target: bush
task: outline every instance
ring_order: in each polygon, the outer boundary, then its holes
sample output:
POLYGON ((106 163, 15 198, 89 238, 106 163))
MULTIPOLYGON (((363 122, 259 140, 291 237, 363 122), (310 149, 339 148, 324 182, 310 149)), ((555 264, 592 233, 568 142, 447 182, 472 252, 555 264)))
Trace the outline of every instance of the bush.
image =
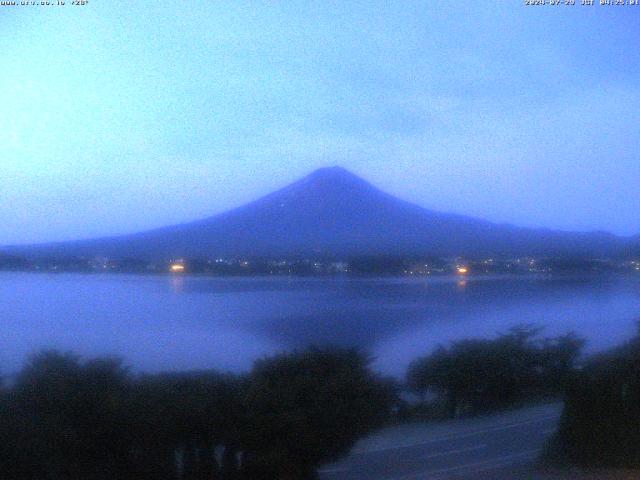
POLYGON ((210 371, 152 375, 133 378, 119 360, 106 358, 84 361, 73 355, 50 351, 34 355, 19 375, 13 388, 0 392, 0 477, 11 480, 32 480, 38 478, 53 480, 178 480, 301 479, 313 477, 316 466, 347 452, 357 439, 386 420, 395 396, 390 384, 370 372, 368 358, 353 350, 315 350, 281 355, 259 361, 246 379, 210 371))
POLYGON ((575 363, 585 342, 572 334, 550 339, 537 339, 539 330, 528 326, 515 328, 493 340, 465 340, 452 343, 448 348, 440 346, 431 355, 418 359, 411 364, 407 372, 407 383, 410 389, 423 396, 433 392, 445 401, 450 418, 465 413, 480 413, 508 407, 528 398, 544 395, 558 395, 563 393, 574 372, 575 363))
POLYGON ((609 467, 640 467, 640 335, 625 345, 603 354, 597 355, 589 361, 569 390, 561 423, 550 454, 558 461, 586 466, 609 467))
POLYGON ((393 402, 394 394, 390 383, 379 378, 369 370, 369 358, 353 350, 314 350, 305 352, 281 355, 258 362, 251 373, 246 399, 251 434, 246 437, 247 456, 250 460, 250 478, 306 479, 314 477, 314 471, 321 463, 331 461, 348 452, 358 438, 379 426, 388 418, 393 402))
POLYGON ((73 355, 54 352, 44 352, 32 357, 19 376, 13 389, 5 395, 2 411, 2 450, 0 460, 0 471, 4 472, 3 478, 22 479, 44 478, 93 479, 108 479, 107 469, 115 475, 123 475, 127 470, 127 446, 131 433, 127 426, 128 374, 119 361, 114 359, 103 359, 82 363, 73 355))

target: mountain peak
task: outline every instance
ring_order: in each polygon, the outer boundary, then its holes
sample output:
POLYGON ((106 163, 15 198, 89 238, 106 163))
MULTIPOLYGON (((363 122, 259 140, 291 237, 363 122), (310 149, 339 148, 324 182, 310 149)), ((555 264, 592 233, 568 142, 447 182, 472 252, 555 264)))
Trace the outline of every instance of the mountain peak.
POLYGON ((316 177, 320 176, 325 177, 346 177, 344 176, 353 177, 357 176, 346 169, 338 165, 333 166, 321 167, 312 172, 307 176, 312 177, 316 177))
POLYGON ((317 169, 302 179, 301 182, 307 186, 310 185, 314 185, 322 187, 344 187, 353 188, 366 186, 370 188, 370 184, 358 176, 344 168, 339 166, 331 166, 317 169))

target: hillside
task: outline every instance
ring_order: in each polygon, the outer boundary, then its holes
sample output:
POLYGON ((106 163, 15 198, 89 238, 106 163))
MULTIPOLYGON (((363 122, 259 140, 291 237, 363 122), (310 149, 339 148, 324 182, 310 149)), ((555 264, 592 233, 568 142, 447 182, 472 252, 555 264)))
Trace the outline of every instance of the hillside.
POLYGON ((33 256, 95 256, 153 258, 235 256, 321 255, 340 256, 359 254, 482 255, 570 255, 611 256, 627 253, 633 244, 637 246, 638 242, 601 232, 581 233, 521 228, 509 225, 500 225, 475 218, 432 211, 391 196, 351 173, 339 167, 320 169, 284 188, 234 210, 198 221, 124 236, 82 241, 2 248, 7 252, 33 256))

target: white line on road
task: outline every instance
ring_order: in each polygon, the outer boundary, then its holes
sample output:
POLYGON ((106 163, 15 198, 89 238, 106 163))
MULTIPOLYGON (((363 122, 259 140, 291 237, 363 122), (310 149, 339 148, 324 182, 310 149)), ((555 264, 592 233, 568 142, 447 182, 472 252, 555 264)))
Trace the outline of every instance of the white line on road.
POLYGON ((500 467, 510 465, 512 461, 520 458, 525 459, 528 457, 534 458, 539 452, 538 448, 517 453, 496 457, 487 460, 470 463, 462 465, 435 470, 419 472, 399 477, 394 477, 387 480, 416 480, 425 479, 434 480, 441 477, 445 474, 454 473, 458 471, 473 468, 476 472, 489 470, 500 467))
POLYGON ((423 458, 425 459, 430 459, 453 454, 462 453, 472 451, 479 450, 487 448, 488 444, 481 444, 471 447, 464 448, 446 451, 432 454, 423 458))
POLYGON ((391 447, 370 449, 352 453, 354 455, 366 455, 366 454, 397 450, 401 449, 421 446, 439 442, 466 438, 486 433, 514 428, 525 425, 542 422, 547 420, 558 419, 560 415, 548 415, 520 422, 514 422, 476 430, 465 433, 454 433, 441 436, 430 440, 404 444, 391 447))
POLYGON ((318 473, 325 474, 339 473, 343 473, 349 471, 349 468, 344 467, 340 467, 338 468, 332 468, 322 469, 318 471, 318 473))

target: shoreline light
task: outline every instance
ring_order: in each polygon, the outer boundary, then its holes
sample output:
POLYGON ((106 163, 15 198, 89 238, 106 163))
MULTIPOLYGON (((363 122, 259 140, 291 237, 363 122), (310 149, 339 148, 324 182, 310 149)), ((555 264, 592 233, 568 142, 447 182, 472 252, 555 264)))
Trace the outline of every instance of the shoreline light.
POLYGON ((175 273, 182 273, 185 271, 185 267, 184 264, 180 263, 174 263, 170 265, 170 272, 175 273))

